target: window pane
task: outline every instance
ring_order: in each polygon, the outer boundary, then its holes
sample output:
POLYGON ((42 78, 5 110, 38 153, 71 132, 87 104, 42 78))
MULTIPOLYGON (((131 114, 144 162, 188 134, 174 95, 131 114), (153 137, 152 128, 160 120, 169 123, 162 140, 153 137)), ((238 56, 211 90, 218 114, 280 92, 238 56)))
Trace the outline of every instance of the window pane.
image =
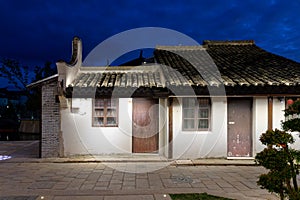
POLYGON ((116 118, 112 117, 107 117, 107 125, 116 125, 116 118))
POLYGON ((193 109, 184 109, 184 113, 183 117, 186 118, 194 118, 195 114, 195 110, 193 109))
POLYGON ((109 117, 110 116, 115 117, 116 115, 116 109, 107 109, 107 116, 109 117))
POLYGON ((95 99, 95 107, 104 107, 104 100, 102 99, 95 99))
POLYGON ((198 122, 198 129, 208 129, 209 127, 209 123, 208 119, 199 119, 198 122))
POLYGON ((193 98, 184 98, 183 101, 183 107, 186 108, 194 108, 195 106, 195 99, 193 98))
POLYGON ((104 110, 102 109, 96 109, 95 111, 95 115, 98 116, 104 116, 104 110))
POLYGON ((111 100, 110 99, 106 99, 107 105, 107 107, 111 107, 111 100))
POLYGON ((189 120, 185 119, 184 122, 184 129, 194 129, 195 128, 194 125, 195 124, 194 121, 195 123, 194 119, 187 119, 189 120))
POLYGON ((209 117, 209 113, 208 109, 199 109, 198 116, 198 118, 208 118, 209 117))
POLYGON ((99 126, 103 125, 104 123, 104 119, 101 117, 98 117, 94 118, 94 125, 99 126))
POLYGON ((111 107, 116 107, 117 105, 117 99, 111 99, 111 107))
POLYGON ((209 98, 200 98, 198 99, 199 107, 205 107, 209 106, 209 98))

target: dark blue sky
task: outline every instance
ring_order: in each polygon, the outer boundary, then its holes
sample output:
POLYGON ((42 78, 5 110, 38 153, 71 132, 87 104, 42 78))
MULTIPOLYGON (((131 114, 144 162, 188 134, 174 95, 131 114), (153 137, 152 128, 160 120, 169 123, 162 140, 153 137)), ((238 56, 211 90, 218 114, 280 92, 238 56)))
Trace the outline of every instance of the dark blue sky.
POLYGON ((300 62, 300 1, 296 0, 207 0, 195 0, 187 1, 167 0, 163 1, 159 0, 144 1, 138 0, 116 1, 112 0, 106 1, 93 0, 85 1, 77 0, 63 1, 59 0, 45 1, 34 1, 0 0, 0 18, 1 22, 0 41, 0 57, 6 57, 18 60, 21 64, 30 66, 43 65, 45 61, 55 62, 61 59, 68 61, 71 55, 71 40, 75 35, 80 37, 83 41, 84 55, 86 55, 98 44, 109 37, 126 30, 141 27, 160 27, 172 29, 186 34, 200 43, 204 40, 223 40, 254 39, 257 45, 269 51, 300 62))

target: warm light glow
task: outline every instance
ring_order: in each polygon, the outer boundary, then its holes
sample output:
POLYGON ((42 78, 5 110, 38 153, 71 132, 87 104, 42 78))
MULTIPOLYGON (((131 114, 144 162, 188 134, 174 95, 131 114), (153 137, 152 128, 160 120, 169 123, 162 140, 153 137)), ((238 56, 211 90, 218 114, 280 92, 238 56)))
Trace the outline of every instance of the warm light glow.
POLYGON ((13 157, 6 155, 0 155, 0 161, 10 159, 13 157))
POLYGON ((288 105, 291 105, 295 102, 291 99, 288 99, 287 102, 288 105))

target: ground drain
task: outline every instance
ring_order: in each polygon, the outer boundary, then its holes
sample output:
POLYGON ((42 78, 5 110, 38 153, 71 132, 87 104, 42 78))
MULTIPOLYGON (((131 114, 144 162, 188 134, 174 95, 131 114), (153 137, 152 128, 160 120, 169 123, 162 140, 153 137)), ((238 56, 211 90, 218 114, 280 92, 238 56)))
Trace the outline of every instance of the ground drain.
POLYGON ((172 182, 177 183, 192 183, 193 181, 193 179, 189 176, 180 175, 178 176, 172 176, 171 178, 172 182))

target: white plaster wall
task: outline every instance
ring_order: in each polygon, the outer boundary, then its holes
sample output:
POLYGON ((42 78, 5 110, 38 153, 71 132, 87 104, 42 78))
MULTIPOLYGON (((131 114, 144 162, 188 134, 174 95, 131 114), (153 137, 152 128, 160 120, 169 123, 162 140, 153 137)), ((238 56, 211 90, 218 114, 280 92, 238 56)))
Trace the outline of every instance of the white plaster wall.
POLYGON ((273 99, 273 129, 277 129, 275 128, 282 130, 282 121, 284 121, 284 116, 285 102, 280 102, 275 96, 273 99))
MULTIPOLYGON (((119 127, 92 127, 92 99, 72 99, 72 104, 73 108, 80 108, 76 112, 72 113, 70 108, 71 104, 69 99, 69 108, 61 110, 61 119, 62 117, 61 127, 64 144, 64 155, 89 154, 119 154, 123 153, 128 154, 132 153, 132 99, 128 98, 121 98, 119 101, 119 127)), ((188 158, 227 157, 227 100, 224 98, 217 98, 212 98, 211 121, 211 131, 182 131, 182 106, 181 108, 182 99, 178 97, 178 102, 174 101, 173 106, 173 158, 180 158, 184 159, 188 158)), ((267 130, 268 114, 268 106, 267 97, 255 97, 253 100, 253 149, 254 155, 265 147, 259 141, 260 134, 267 130)), ((168 149, 168 115, 168 111, 167 100, 160 98, 159 107, 159 131, 159 154, 167 157, 168 149)), ((274 98, 273 111, 273 128, 281 128, 281 122, 284 118, 283 113, 284 105, 274 98)), ((297 146, 300 146, 300 140, 296 134, 295 135, 297 146)))
POLYGON ((92 99, 72 99, 72 107, 80 109, 75 113, 71 113, 70 108, 61 110, 61 114, 62 122, 61 126, 64 144, 64 151, 65 155, 84 154, 107 154, 130 153, 132 152, 132 99, 128 98, 119 99, 119 127, 92 127, 92 99))
POLYGON ((159 155, 161 155, 167 157, 168 157, 168 112, 167 99, 159 99, 159 155))
POLYGON ((226 98, 217 98, 212 98, 211 121, 211 131, 182 131, 182 99, 178 97, 178 102, 174 101, 173 106, 173 158, 178 159, 190 159, 212 157, 226 157, 227 153, 227 103, 226 98))
MULTIPOLYGON (((262 151, 265 147, 259 140, 261 134, 265 132, 268 128, 268 101, 267 97, 255 97, 253 100, 253 156, 255 156, 258 152, 262 151)), ((274 109, 273 113, 275 111, 274 109)))

